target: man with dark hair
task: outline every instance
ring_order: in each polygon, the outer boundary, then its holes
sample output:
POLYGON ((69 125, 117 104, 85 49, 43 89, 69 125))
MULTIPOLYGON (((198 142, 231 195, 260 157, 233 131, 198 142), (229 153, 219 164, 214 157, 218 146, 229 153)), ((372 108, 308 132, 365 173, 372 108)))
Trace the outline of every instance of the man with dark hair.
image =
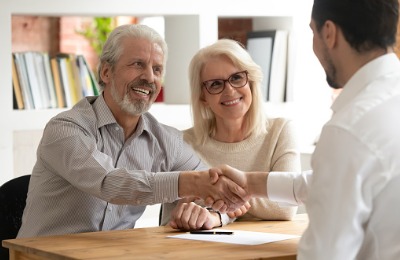
POLYGON ((314 0, 310 26, 313 32, 313 49, 326 73, 329 83, 333 88, 344 88, 332 105, 333 115, 323 128, 312 159, 312 172, 296 173, 243 173, 227 166, 222 170, 215 170, 221 175, 228 176, 240 183, 254 196, 267 196, 272 200, 295 204, 304 202, 309 216, 309 225, 302 237, 299 246, 298 259, 400 259, 400 122, 400 61, 393 51, 396 38, 399 5, 398 0, 314 0))

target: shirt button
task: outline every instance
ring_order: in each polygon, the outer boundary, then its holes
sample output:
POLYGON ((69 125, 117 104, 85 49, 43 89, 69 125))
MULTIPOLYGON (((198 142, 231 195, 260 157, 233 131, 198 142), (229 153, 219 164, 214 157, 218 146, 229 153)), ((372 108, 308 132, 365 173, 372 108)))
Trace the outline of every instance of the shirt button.
POLYGON ((119 131, 120 128, 119 127, 115 127, 115 130, 118 131, 119 131))
POLYGON ((112 211, 112 207, 108 207, 108 209, 107 210, 111 212, 112 211))

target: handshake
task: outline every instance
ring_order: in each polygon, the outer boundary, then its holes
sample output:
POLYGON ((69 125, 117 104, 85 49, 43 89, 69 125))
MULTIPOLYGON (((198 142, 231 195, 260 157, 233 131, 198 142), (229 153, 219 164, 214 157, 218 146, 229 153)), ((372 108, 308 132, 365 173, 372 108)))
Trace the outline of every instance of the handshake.
POLYGON ((179 197, 189 197, 194 196, 203 199, 206 206, 222 213, 232 212, 238 209, 242 206, 252 197, 267 197, 266 187, 268 174, 267 172, 244 172, 227 165, 220 165, 222 166, 215 167, 203 172, 182 172, 179 179, 179 197))

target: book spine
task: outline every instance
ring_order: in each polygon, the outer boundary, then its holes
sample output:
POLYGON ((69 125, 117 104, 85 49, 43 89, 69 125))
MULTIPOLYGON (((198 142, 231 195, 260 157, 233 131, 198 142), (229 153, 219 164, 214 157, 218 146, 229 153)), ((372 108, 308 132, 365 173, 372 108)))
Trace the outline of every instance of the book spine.
POLYGON ((50 103, 50 107, 52 108, 56 108, 58 107, 56 94, 53 76, 51 69, 50 60, 48 53, 42 53, 44 70, 45 72, 45 80, 47 83, 49 93, 50 103))
POLYGON ((44 67, 44 63, 42 53, 36 52, 32 53, 32 56, 33 54, 34 68, 36 73, 37 79, 38 84, 41 96, 41 100, 43 105, 43 108, 51 108, 50 99, 49 87, 47 83, 44 67))
POLYGON ((34 109, 35 107, 31 91, 29 84, 25 63, 22 53, 14 53, 14 59, 19 80, 21 88, 21 92, 23 93, 25 104, 24 102, 24 107, 27 109, 34 109))
POLYGON ((59 67, 60 76, 63 90, 65 95, 66 107, 71 107, 73 104, 72 98, 72 94, 70 90, 70 85, 68 77, 67 58, 65 57, 58 57, 57 59, 59 67))
POLYGON ((83 55, 81 56, 84 63, 89 74, 92 87, 93 93, 95 96, 99 95, 100 88, 99 87, 98 82, 95 75, 94 74, 89 65, 85 57, 83 55))
POLYGON ((22 92, 16 68, 14 55, 12 55, 12 79, 14 92, 16 105, 15 103, 14 106, 14 107, 18 109, 24 109, 24 101, 22 92))
POLYGON ((50 61, 51 67, 54 81, 55 89, 57 100, 57 104, 59 108, 63 108, 66 107, 65 96, 63 89, 61 80, 60 76, 59 67, 57 59, 57 57, 54 57, 50 59, 50 61))
POLYGON ((25 61, 28 79, 29 84, 31 91, 33 100, 35 105, 35 109, 40 109, 44 108, 44 106, 42 100, 42 94, 40 89, 36 72, 35 67, 34 59, 33 57, 33 53, 29 52, 24 52, 23 55, 25 61))

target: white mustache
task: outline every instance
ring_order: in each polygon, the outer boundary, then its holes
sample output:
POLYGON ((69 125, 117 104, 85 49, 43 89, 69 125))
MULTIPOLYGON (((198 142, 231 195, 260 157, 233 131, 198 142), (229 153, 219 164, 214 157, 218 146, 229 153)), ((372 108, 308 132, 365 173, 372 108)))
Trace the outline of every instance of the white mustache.
POLYGON ((156 90, 156 86, 155 83, 150 83, 145 80, 139 80, 134 82, 133 82, 128 86, 131 88, 142 87, 144 87, 142 86, 151 88, 152 93, 153 92, 156 90))

